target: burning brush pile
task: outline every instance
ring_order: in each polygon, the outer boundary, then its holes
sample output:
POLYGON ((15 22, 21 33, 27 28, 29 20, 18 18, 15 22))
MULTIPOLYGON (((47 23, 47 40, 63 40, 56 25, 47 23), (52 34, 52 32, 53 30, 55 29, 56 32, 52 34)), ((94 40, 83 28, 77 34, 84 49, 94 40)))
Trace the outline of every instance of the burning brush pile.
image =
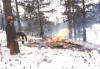
POLYGON ((36 37, 32 38, 31 36, 31 39, 29 39, 27 44, 23 44, 26 46, 30 47, 34 47, 43 48, 41 47, 49 48, 47 47, 54 48, 67 49, 72 49, 72 50, 76 49, 80 51, 86 51, 84 50, 91 51, 90 49, 86 48, 83 47, 83 44, 79 44, 73 41, 67 39, 67 35, 69 34, 69 30, 67 29, 61 29, 58 33, 52 36, 45 37, 41 38, 34 38, 36 37))
POLYGON ((76 43, 69 41, 71 40, 66 39, 69 32, 69 30, 67 29, 61 29, 58 33, 50 37, 45 38, 45 40, 44 40, 48 46, 49 47, 53 48, 54 47, 60 47, 65 48, 75 46, 81 46, 78 44, 74 44, 76 43))

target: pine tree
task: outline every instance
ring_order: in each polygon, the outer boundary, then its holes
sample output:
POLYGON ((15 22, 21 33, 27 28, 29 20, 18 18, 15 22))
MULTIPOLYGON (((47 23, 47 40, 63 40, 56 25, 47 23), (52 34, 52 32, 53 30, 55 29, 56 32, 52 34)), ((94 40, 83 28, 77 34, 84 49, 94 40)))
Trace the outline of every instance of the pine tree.
POLYGON ((22 29, 21 28, 20 17, 19 13, 17 0, 15 0, 16 6, 16 13, 18 21, 18 30, 21 31, 22 29))
POLYGON ((11 1, 12 0, 1 0, 3 1, 3 5, 5 17, 6 23, 8 23, 7 18, 9 16, 13 16, 12 12, 11 1))
POLYGON ((69 32, 70 30, 69 34, 69 38, 72 39, 72 9, 71 11, 72 5, 72 1, 70 0, 66 1, 65 0, 66 9, 68 22, 69 32))
MULTIPOLYGON (((44 17, 44 12, 46 11, 41 11, 40 9, 45 7, 50 4, 48 3, 43 3, 43 0, 33 0, 31 1, 26 2, 28 3, 28 4, 24 6, 25 12, 25 17, 26 19, 25 20, 29 22, 29 24, 30 22, 32 26, 36 26, 35 30, 38 30, 41 37, 42 36, 44 35, 44 25, 50 22, 48 20, 47 22, 45 15, 44 17)), ((31 28, 34 29, 34 27, 31 28)))
POLYGON ((81 22, 82 24, 81 20, 82 22, 81 15, 82 17, 81 12, 82 8, 77 4, 82 3, 78 0, 79 1, 73 0, 72 3, 73 16, 73 23, 74 35, 74 39, 77 40, 77 35, 79 39, 80 37, 81 31, 80 33, 81 29, 81 22))
POLYGON ((40 26, 40 36, 44 37, 43 36, 44 34, 43 27, 43 23, 41 22, 40 15, 40 2, 41 1, 37 0, 37 5, 38 15, 38 19, 40 26))
POLYGON ((82 0, 83 10, 83 24, 82 22, 83 28, 83 41, 86 41, 86 29, 85 29, 86 17, 85 6, 85 2, 86 1, 82 0))

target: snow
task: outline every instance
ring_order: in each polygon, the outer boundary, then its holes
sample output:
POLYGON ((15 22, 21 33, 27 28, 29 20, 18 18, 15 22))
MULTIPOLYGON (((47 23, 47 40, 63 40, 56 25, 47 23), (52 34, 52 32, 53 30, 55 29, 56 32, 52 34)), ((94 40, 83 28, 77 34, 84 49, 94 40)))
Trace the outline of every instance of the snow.
POLYGON ((86 29, 87 33, 86 31, 87 37, 87 41, 92 43, 100 45, 100 41, 99 43, 100 39, 100 36, 99 38, 100 34, 100 18, 99 20, 100 16, 99 14, 100 14, 99 10, 100 12, 99 8, 100 9, 99 5, 100 7, 100 4, 96 4, 98 5, 94 5, 91 10, 94 12, 92 13, 88 13, 89 18, 88 16, 87 26, 86 24, 87 28, 86 29))
POLYGON ((86 4, 92 3, 96 4, 100 1, 98 0, 86 0, 86 4))
POLYGON ((96 2, 97 4, 100 0, 91 0, 92 2, 96 4, 96 2))
POLYGON ((99 28, 100 24, 95 24, 91 26, 91 29, 90 27, 88 28, 87 29, 87 41, 92 43, 100 45, 100 44, 99 40, 100 42, 100 36, 99 38, 100 34, 100 26, 99 28))
MULTIPOLYGON (((0 69, 31 69, 100 69, 100 39, 99 34, 100 36, 100 31, 99 16, 97 12, 95 11, 99 11, 97 9, 97 8, 93 8, 92 6, 92 8, 95 12, 93 16, 96 20, 91 19, 89 23, 93 23, 95 23, 90 26, 86 28, 87 33, 87 40, 92 44, 85 43, 83 47, 84 48, 94 49, 90 51, 86 50, 87 51, 79 51, 79 50, 74 48, 72 49, 52 49, 48 47, 44 47, 40 48, 40 45, 36 44, 36 45, 33 44, 32 46, 34 47, 28 47, 24 45, 23 46, 19 40, 19 44, 20 52, 18 55, 10 55, 9 50, 6 46, 6 35, 5 31, 0 30, 0 69), (99 45, 96 45, 97 44, 99 45)), ((55 9, 56 11, 52 13, 45 13, 45 16, 48 16, 50 21, 55 21, 53 22, 59 23, 63 22, 63 20, 64 16, 60 13, 66 9, 64 7, 60 5, 59 0, 52 0, 52 1, 51 5, 43 9, 40 9, 43 11, 48 10, 55 9)), ((24 9, 20 6, 18 6, 22 8, 19 8, 20 15, 22 15, 24 11, 24 9)), ((89 1, 88 3, 92 2, 96 4, 97 2, 98 4, 99 0, 87 0, 89 1)), ((31 39, 32 38, 38 40, 42 38, 31 37, 27 39, 31 39)), ((14 5, 13 2, 12 5, 14 5)), ((91 24, 87 24, 89 25, 91 24)), ((27 43, 26 41, 25 43, 27 43)), ((1 3, 1 0, 0 1, 1 3)))
MULTIPOLYGON (((21 44, 21 42, 19 42, 20 48, 20 53, 17 55, 11 55, 9 54, 9 50, 6 46, 6 37, 5 32, 0 30, 0 36, 3 36, 1 37, 0 38, 1 41, 2 39, 2 42, 0 42, 1 46, 0 51, 3 53, 0 53, 0 69, 19 69, 17 68, 22 69, 85 69, 83 68, 90 69, 99 69, 100 67, 100 55, 99 51, 95 50, 87 51, 79 51, 79 50, 74 48, 72 49, 52 49, 48 47, 45 47, 39 48, 40 46, 38 44, 36 45, 33 44, 33 47, 28 47, 21 44)), ((38 38, 34 37, 33 38, 38 40, 42 38, 38 38)), ((31 38, 33 37, 29 37, 29 39, 31 38)), ((25 43, 27 43, 26 41, 25 43)))

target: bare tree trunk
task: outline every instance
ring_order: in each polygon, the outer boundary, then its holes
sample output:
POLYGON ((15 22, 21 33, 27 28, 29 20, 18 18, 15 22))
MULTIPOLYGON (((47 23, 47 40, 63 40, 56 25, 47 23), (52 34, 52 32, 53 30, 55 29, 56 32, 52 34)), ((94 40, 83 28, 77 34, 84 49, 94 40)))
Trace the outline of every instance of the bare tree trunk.
POLYGON ((82 23, 83 27, 83 41, 86 41, 86 31, 85 27, 86 21, 86 17, 85 6, 85 2, 86 1, 82 0, 83 8, 83 25, 82 23))
POLYGON ((7 24, 8 23, 7 16, 13 16, 12 13, 11 0, 2 0, 3 2, 3 7, 5 16, 5 20, 7 24))
POLYGON ((17 0, 15 0, 16 6, 16 11, 18 22, 18 30, 21 31, 22 30, 21 27, 20 18, 18 9, 18 5, 17 0))
POLYGON ((72 39, 72 14, 71 9, 72 5, 71 0, 68 0, 66 4, 66 6, 67 10, 66 8, 68 20, 69 25, 68 23, 69 27, 69 32, 70 30, 69 34, 69 38, 72 39))
POLYGON ((73 21, 74 33, 74 39, 77 40, 76 35, 76 23, 75 19, 73 19, 74 23, 73 21))
POLYGON ((41 21, 40 11, 40 7, 39 0, 37 0, 38 8, 38 18, 40 26, 40 36, 43 37, 44 33, 43 27, 43 23, 41 21))
POLYGON ((74 8, 75 10, 74 6, 74 2, 73 0, 72 4, 73 16, 73 22, 74 34, 74 39, 77 40, 76 37, 76 23, 75 16, 75 12, 74 8))

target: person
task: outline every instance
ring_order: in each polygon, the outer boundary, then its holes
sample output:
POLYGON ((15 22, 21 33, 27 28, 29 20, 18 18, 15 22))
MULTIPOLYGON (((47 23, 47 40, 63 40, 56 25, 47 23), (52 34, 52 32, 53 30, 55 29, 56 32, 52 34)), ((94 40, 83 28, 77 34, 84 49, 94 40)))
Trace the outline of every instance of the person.
POLYGON ((17 35, 18 37, 22 37, 22 44, 24 44, 24 38, 27 42, 27 38, 26 34, 22 32, 18 32, 17 35))
POLYGON ((17 40, 16 34, 17 34, 15 29, 14 26, 13 22, 14 23, 13 21, 13 17, 12 16, 8 16, 8 22, 6 28, 7 42, 7 47, 10 48, 10 53, 11 55, 16 54, 20 52, 18 42, 17 44, 16 38, 17 40))

